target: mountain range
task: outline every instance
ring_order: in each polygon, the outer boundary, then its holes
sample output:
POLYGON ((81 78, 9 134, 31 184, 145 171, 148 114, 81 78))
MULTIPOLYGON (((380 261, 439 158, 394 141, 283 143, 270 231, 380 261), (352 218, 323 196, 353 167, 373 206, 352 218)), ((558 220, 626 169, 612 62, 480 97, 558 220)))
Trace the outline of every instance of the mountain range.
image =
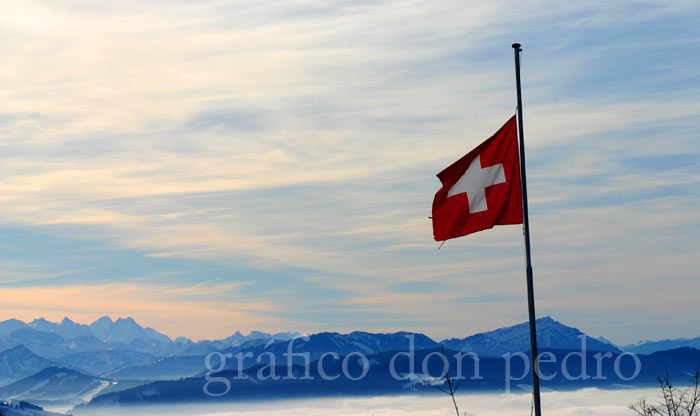
MULTIPOLYGON (((132 388, 100 395, 87 404, 74 408, 75 414, 89 413, 97 408, 139 404, 177 404, 218 401, 236 401, 368 395, 373 396, 395 394, 437 394, 437 387, 445 387, 445 379, 438 376, 443 370, 443 360, 429 358, 443 350, 453 375, 459 371, 467 378, 461 380, 462 388, 471 392, 482 391, 503 391, 506 380, 505 375, 509 369, 516 379, 509 384, 511 391, 529 391, 530 370, 522 360, 514 360, 510 369, 506 368, 506 361, 500 357, 484 357, 479 360, 478 377, 475 377, 475 363, 470 359, 458 361, 452 351, 430 348, 415 351, 414 361, 420 363, 412 373, 408 360, 397 360, 391 364, 396 352, 383 352, 367 356, 368 367, 357 360, 348 360, 347 365, 332 361, 321 364, 317 361, 311 363, 307 377, 303 366, 293 366, 291 372, 296 378, 260 378, 259 373, 265 366, 254 366, 240 373, 236 370, 230 369, 203 376, 148 383, 132 388), (365 374, 359 381, 340 374, 345 370, 353 377, 365 374), (330 374, 340 377, 331 381, 323 378, 330 374), (403 379, 398 379, 391 375, 392 368, 403 379), (227 380, 229 388, 220 380, 227 380)), ((694 369, 700 359, 700 349, 682 348, 637 357, 640 361, 639 373, 631 379, 623 378, 635 373, 633 362, 620 359, 620 354, 613 353, 599 365, 594 352, 585 353, 585 361, 578 357, 567 362, 566 358, 573 351, 565 350, 547 350, 555 362, 542 363, 541 372, 549 376, 542 383, 543 391, 592 387, 613 388, 647 387, 656 385, 658 376, 667 371, 672 379, 680 380, 688 377, 688 370, 694 369), (560 366, 564 362, 574 378, 568 380, 560 366)), ((279 365, 275 374, 286 375, 289 369, 279 365)))
POLYGON ((671 340, 669 339, 657 341, 652 341, 646 340, 622 347, 624 351, 640 354, 650 354, 655 352, 686 347, 700 349, 700 337, 690 339, 684 338, 671 340))
MULTIPOLYGON (((108 317, 103 317, 89 325, 76 323, 67 318, 56 324, 41 318, 28 323, 13 319, 0 322, 0 399, 12 398, 52 406, 60 402, 73 405, 90 401, 104 403, 106 396, 128 401, 129 395, 155 383, 170 394, 175 389, 186 397, 191 393, 179 390, 202 384, 202 377, 208 370, 205 365, 207 354, 215 352, 232 357, 266 357, 277 364, 286 362, 285 353, 291 349, 300 354, 308 354, 308 360, 316 361, 329 351, 341 357, 359 352, 371 358, 373 365, 386 366, 386 355, 412 348, 424 352, 437 351, 441 348, 455 352, 475 352, 486 362, 498 362, 503 354, 529 351, 529 325, 525 323, 465 337, 436 341, 423 334, 406 332, 382 334, 358 331, 345 334, 325 332, 303 336, 295 331, 273 334, 253 331, 247 335, 237 332, 221 340, 193 341, 183 337, 172 339, 154 329, 142 327, 131 318, 120 318, 115 321, 108 317)), ((618 355, 626 351, 649 355, 644 360, 653 364, 670 358, 659 351, 685 347, 699 347, 700 338, 658 341, 647 341, 620 347, 603 338, 593 338, 578 329, 567 326, 549 317, 537 319, 538 341, 541 351, 551 351, 555 354, 580 350, 582 341, 590 354, 597 352, 618 355)), ((366 383, 378 383, 389 393, 404 388, 386 380, 379 374, 366 383)), ((246 371, 255 371, 262 363, 252 358, 244 358, 239 367, 246 371)), ((224 372, 239 368, 236 360, 229 360, 220 370, 224 372)), ((242 385, 244 391, 257 392, 259 387, 242 385)), ((306 358, 300 355, 292 361, 300 365, 306 358)), ((688 349, 691 358, 700 360, 693 349, 688 349)), ((342 388, 356 389, 361 387, 353 384, 342 388)), ((498 365, 493 363, 491 371, 497 371, 498 365)), ((281 384, 275 384, 272 390, 280 388, 281 384)), ((335 390, 321 389, 330 394, 335 390)), ((485 380, 482 387, 491 386, 485 380)))
MULTIPOLYGON (((172 340, 167 336, 151 328, 145 328, 136 323, 132 318, 120 318, 115 321, 108 317, 102 317, 89 325, 79 324, 65 317, 59 324, 40 318, 28 323, 13 319, 0 322, 0 385, 15 381, 33 371, 55 365, 67 367, 95 376, 99 376, 131 367, 136 367, 155 363, 167 357, 200 356, 255 340, 289 340, 300 334, 291 332, 268 334, 253 330, 248 336, 237 332, 225 339, 211 341, 207 340, 195 342, 183 337, 172 340), (12 364, 25 361, 26 365, 12 364)), ((159 374, 150 374, 143 377, 157 376, 159 374)))
MULTIPOLYGON (((446 348, 457 351, 471 351, 483 357, 499 357, 508 352, 521 351, 528 351, 530 346, 529 331, 529 322, 471 336, 462 339, 449 339, 441 342, 446 348)), ((598 339, 591 338, 576 328, 565 326, 550 317, 544 317, 536 321, 538 345, 547 348, 553 348, 569 350, 581 349, 581 337, 585 337, 586 348, 593 351, 621 353, 621 349, 607 342, 603 342, 598 339)))

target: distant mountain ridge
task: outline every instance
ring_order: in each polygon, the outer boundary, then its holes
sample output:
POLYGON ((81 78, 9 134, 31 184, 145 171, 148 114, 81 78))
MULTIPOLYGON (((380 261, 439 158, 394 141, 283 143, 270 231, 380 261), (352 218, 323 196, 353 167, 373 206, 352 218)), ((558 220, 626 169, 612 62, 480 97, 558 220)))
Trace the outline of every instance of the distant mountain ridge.
POLYGON ((301 334, 294 332, 273 334, 252 330, 247 336, 238 331, 225 339, 212 341, 207 340, 195 342, 183 337, 173 340, 152 328, 143 327, 130 317, 113 320, 105 315, 89 325, 79 324, 66 317, 59 324, 40 317, 28 323, 15 319, 9 319, 0 323, 0 387, 51 366, 64 366, 92 376, 102 376, 106 374, 140 374, 147 378, 154 374, 128 370, 129 367, 147 366, 167 357, 196 356, 196 361, 201 361, 203 355, 241 345, 251 341, 277 341, 293 339, 301 334))
MULTIPOLYGON (((295 352, 308 353, 312 360, 331 350, 341 355, 357 351, 368 355, 408 349, 410 336, 415 349, 430 349, 443 345, 449 350, 474 352, 483 357, 498 357, 506 353, 529 352, 529 325, 525 323, 465 337, 436 341, 423 334, 402 332, 384 334, 359 331, 348 333, 325 332, 304 336, 296 332, 283 332, 274 335, 252 330, 247 336, 238 331, 221 340, 206 340, 195 342, 183 337, 172 339, 151 328, 145 328, 129 317, 114 320, 105 316, 88 325, 76 323, 67 318, 56 324, 40 317, 28 323, 13 319, 0 322, 0 386, 4 385, 36 373, 46 367, 61 366, 95 377, 104 377, 119 381, 140 380, 169 380, 198 375, 205 371, 204 360, 208 353, 251 353, 254 357, 267 351, 281 361, 291 341, 295 352)), ((578 329, 567 326, 549 317, 537 319, 538 344, 541 350, 579 350, 583 339, 589 351, 620 353, 626 351, 650 353, 663 349, 690 346, 700 347, 700 338, 651 342, 647 341, 620 348, 604 338, 592 338, 578 329)), ((253 366, 256 362, 246 362, 244 367, 253 366)))
POLYGON ((649 354, 661 351, 686 347, 700 349, 700 337, 688 339, 690 338, 672 339, 668 339, 657 341, 652 341, 646 340, 638 342, 634 344, 623 346, 622 349, 627 352, 631 352, 639 354, 649 354))
MULTIPOLYGON (((446 348, 458 351, 470 351, 482 356, 497 357, 507 353, 529 351, 530 347, 529 330, 529 322, 520 324, 470 336, 463 339, 451 339, 442 341, 446 348)), ((581 348, 581 337, 585 337, 586 349, 590 351, 621 353, 619 348, 611 344, 592 338, 575 328, 564 325, 550 317, 545 317, 536 320, 538 347, 545 349, 559 349, 576 350, 581 348)))
POLYGON ((46 359, 35 354, 22 344, 13 348, 0 352, 0 385, 32 375, 48 367, 55 365, 52 361, 46 359))
MULTIPOLYGON (((207 340, 195 342, 183 337, 172 339, 151 328, 144 328, 131 318, 102 317, 89 325, 80 324, 66 318, 57 324, 40 318, 27 323, 14 319, 0 322, 0 398, 12 397, 45 406, 60 403, 72 405, 89 401, 96 394, 95 403, 104 403, 103 396, 131 401, 133 395, 150 394, 151 390, 138 386, 156 384, 162 393, 173 394, 181 388, 184 395, 196 394, 195 384, 201 389, 201 377, 210 370, 205 365, 207 355, 215 352, 227 357, 256 357, 243 360, 242 369, 252 371, 264 364, 283 366, 287 361, 286 354, 292 350, 297 353, 292 360, 294 365, 302 364, 308 356, 311 361, 316 361, 329 352, 341 357, 360 353, 370 358, 372 367, 378 363, 385 366, 387 357, 412 349, 423 355, 442 349, 453 352, 475 352, 486 362, 493 363, 491 378, 497 377, 502 354, 529 351, 529 324, 523 323, 465 337, 436 341, 423 334, 410 332, 376 333, 357 331, 348 333, 322 332, 303 336, 296 331, 271 334, 255 331, 245 335, 238 331, 221 340, 207 340), (254 358, 266 357, 262 363, 254 358)), ((675 362, 684 365, 698 358, 698 351, 690 348, 675 349, 671 352, 656 352, 657 348, 681 346, 692 343, 697 339, 648 341, 620 348, 604 338, 593 338, 576 328, 567 326, 549 317, 537 319, 538 343, 541 351, 550 351, 558 356, 581 349, 581 343, 585 342, 588 354, 607 352, 618 355, 630 348, 655 353, 639 357, 657 372, 662 362, 675 362)), ((303 384, 266 386, 278 390, 278 396, 302 394, 303 384), (295 393, 286 388, 301 389, 295 393)), ((369 383, 386 383, 387 391, 400 392, 405 388, 378 373, 369 383)), ((335 387, 310 385, 305 387, 321 388, 329 394, 339 394, 344 389, 362 388, 358 383, 335 387)), ((237 361, 229 358, 222 370, 232 372, 238 367, 237 361)), ((411 380, 411 388, 418 388, 426 380, 411 380)), ((483 382, 480 388, 492 388, 492 380, 483 382)), ((253 395, 262 387, 246 386, 253 395)))
MULTIPOLYGON (((236 354, 242 352, 250 352, 254 357, 266 352, 274 354, 278 361, 283 360, 285 353, 291 349, 298 353, 308 353, 311 360, 315 360, 327 352, 334 352, 342 356, 349 354, 356 351, 368 355, 391 351, 408 351, 412 343, 415 350, 435 348, 441 345, 424 334, 407 332, 385 333, 371 333, 360 331, 345 334, 334 332, 323 332, 286 341, 279 341, 272 343, 261 343, 249 342, 237 347, 224 350, 221 352, 236 354)), ((250 360, 249 365, 243 365, 244 368, 253 365, 256 361, 250 360)))
POLYGON ((128 344, 137 340, 141 340, 148 341, 152 340, 162 343, 167 343, 173 341, 168 337, 150 328, 144 328, 137 324, 131 317, 123 318, 119 318, 115 321, 105 315, 88 326, 92 334, 103 342, 110 342, 128 344))
POLYGON ((13 318, 0 322, 0 335, 8 335, 15 330, 23 328, 28 325, 23 322, 13 318))
POLYGON ((66 317, 59 323, 50 322, 43 318, 39 318, 27 323, 14 319, 9 319, 0 323, 0 352, 23 344, 37 354, 49 358, 54 358, 91 351, 116 350, 134 351, 156 357, 183 355, 199 355, 219 350, 257 339, 271 339, 288 340, 301 334, 294 332, 286 332, 275 334, 269 334, 253 330, 247 336, 238 331, 223 340, 194 342, 184 337, 179 337, 175 341, 154 329, 140 326, 132 317, 113 319, 105 315, 89 325, 75 323, 66 317))
POLYGON ((48 321, 43 318, 36 319, 33 321, 27 324, 27 326, 42 332, 48 332, 57 334, 65 340, 72 340, 78 338, 94 336, 88 325, 77 324, 65 316, 61 323, 55 323, 48 321))
POLYGON ((89 401, 103 390, 113 383, 109 380, 103 379, 83 374, 72 369, 57 367, 48 367, 35 374, 0 388, 0 398, 16 400, 25 400, 35 404, 45 405, 54 403, 67 404, 72 406, 89 401))
MULTIPOLYGON (((415 350, 437 348, 442 344, 449 349, 457 351, 472 351, 484 357, 500 357, 503 353, 529 351, 529 328, 527 323, 517 325, 460 339, 454 339, 437 342, 423 334, 404 332, 386 334, 357 331, 345 334, 325 332, 294 338, 293 341, 281 339, 255 339, 223 349, 216 349, 219 353, 235 355, 239 354, 259 357, 265 354, 271 354, 277 363, 283 361, 292 341, 293 352, 307 354, 312 361, 327 352, 333 352, 342 356, 354 352, 360 352, 369 355, 392 351, 408 351, 412 342, 415 350)), ((166 357, 154 362, 120 368, 104 375, 117 380, 141 379, 146 380, 172 380, 201 374, 207 370, 204 365, 206 353, 199 355, 166 357)), ((620 353, 620 349, 607 343, 593 339, 577 329, 566 326, 548 317, 538 319, 538 334, 541 339, 540 346, 541 350, 579 350, 581 346, 581 337, 585 337, 587 350, 620 353)), ((241 368, 248 368, 259 363, 253 359, 242 359, 241 368)), ((237 361, 230 360, 225 368, 233 368, 238 365, 237 361)), ((293 362, 299 364, 303 359, 296 357, 293 362)))
MULTIPOLYGON (((243 377, 233 368, 202 376, 155 382, 98 396, 88 404, 74 409, 76 415, 89 414, 97 408, 136 404, 172 404, 201 403, 213 399, 205 391, 216 392, 218 400, 229 400, 233 403, 251 399, 262 400, 325 397, 340 397, 344 395, 367 395, 435 393, 437 385, 444 387, 445 380, 434 375, 443 372, 442 360, 429 360, 430 356, 441 352, 439 348, 417 350, 414 357, 417 364, 412 370, 408 360, 393 361, 395 352, 380 353, 367 356, 368 368, 356 359, 347 362, 348 375, 366 374, 361 378, 353 378, 343 375, 331 381, 326 378, 327 374, 340 374, 340 362, 321 364, 319 360, 311 363, 307 378, 302 366, 296 366, 290 371, 297 377, 276 379, 256 376, 262 367, 256 366, 243 371, 243 377), (228 389, 220 382, 217 390, 206 390, 209 380, 229 380, 228 389), (412 375, 400 380, 391 374, 394 365, 396 375, 412 375)), ((560 366, 571 352, 566 350, 553 350, 554 361, 542 363, 542 372, 553 375, 542 382, 545 389, 574 389, 590 387, 623 388, 648 387, 657 385, 657 377, 667 371, 673 379, 679 379, 695 369, 700 356, 700 350, 686 348, 639 356, 639 371, 634 377, 622 378, 620 371, 627 375, 635 371, 631 361, 618 366, 620 354, 612 353, 610 358, 598 364, 593 352, 586 353, 586 361, 577 362, 569 368, 585 368, 585 373, 597 377, 565 377, 560 366)), ((454 351, 445 350, 449 368, 461 368, 460 374, 467 375, 462 384, 469 392, 484 391, 503 392, 506 384, 506 360, 500 357, 484 357, 479 360, 479 378, 474 378, 474 360, 457 360, 454 351)), ((529 390, 527 383, 531 369, 518 360, 514 362, 513 374, 522 374, 522 381, 512 385, 513 390, 529 390)), ((284 365, 278 365, 275 373, 279 375, 288 372, 284 365)))

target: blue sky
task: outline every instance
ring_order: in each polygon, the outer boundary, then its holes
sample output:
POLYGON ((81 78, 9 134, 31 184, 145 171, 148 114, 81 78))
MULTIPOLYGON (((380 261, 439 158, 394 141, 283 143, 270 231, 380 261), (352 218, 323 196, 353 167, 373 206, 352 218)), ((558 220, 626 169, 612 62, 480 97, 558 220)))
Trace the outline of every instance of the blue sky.
POLYGON ((493 133, 515 110, 512 41, 523 43, 523 91, 537 312, 619 342, 700 335, 700 323, 690 318, 697 305, 700 240, 700 8, 696 2, 536 2, 312 1, 89 2, 69 1, 9 1, 0 19, 3 88, 0 94, 0 296, 2 317, 93 320, 102 315, 128 316, 173 336, 219 339, 235 331, 418 330, 437 338, 459 336, 527 320, 520 227, 509 226, 450 241, 438 252, 427 216, 439 183, 435 174, 493 133))

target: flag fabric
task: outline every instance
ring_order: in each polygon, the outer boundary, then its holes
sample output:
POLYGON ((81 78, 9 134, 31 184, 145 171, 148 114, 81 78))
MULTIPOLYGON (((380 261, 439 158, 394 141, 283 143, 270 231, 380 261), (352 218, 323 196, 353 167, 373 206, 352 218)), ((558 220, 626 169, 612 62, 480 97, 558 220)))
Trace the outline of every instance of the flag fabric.
POLYGON ((432 212, 433 233, 435 241, 442 241, 466 235, 491 228, 495 225, 522 224, 522 204, 518 147, 515 115, 492 136, 463 157, 438 174, 442 187, 434 197, 432 212))

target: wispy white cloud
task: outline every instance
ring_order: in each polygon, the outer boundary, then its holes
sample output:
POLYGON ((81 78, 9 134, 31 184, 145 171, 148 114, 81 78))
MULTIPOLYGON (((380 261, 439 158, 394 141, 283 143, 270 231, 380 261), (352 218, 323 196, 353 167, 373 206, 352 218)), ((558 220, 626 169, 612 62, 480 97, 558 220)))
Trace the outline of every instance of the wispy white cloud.
MULTIPOLYGON (((613 276, 622 283, 611 285, 619 292, 672 268, 671 282, 697 285, 687 280, 697 266, 698 241, 689 230, 698 229, 698 165, 664 170, 625 166, 627 158, 699 153, 697 131, 700 109, 697 65, 679 52, 700 37, 688 22, 699 15, 695 2, 581 2, 566 4, 547 1, 527 2, 320 2, 122 2, 116 3, 9 1, 0 19, 4 39, 0 123, 2 225, 36 228, 70 239, 95 238, 108 241, 115 250, 133 250, 149 258, 163 260, 197 259, 218 264, 233 263, 279 272, 278 290, 263 293, 245 285, 239 291, 285 311, 320 315, 298 320, 329 329, 351 329, 353 314, 366 313, 378 327, 414 326, 444 337, 465 326, 463 316, 480 316, 465 328, 466 333, 524 319, 521 299, 522 248, 519 227, 505 227, 448 244, 438 252, 431 242, 430 203, 438 184, 434 174, 493 132, 514 109, 511 40, 524 43, 525 110, 535 259, 542 313, 568 314, 574 324, 589 301, 570 294, 594 293, 613 276), (415 282, 442 285, 444 292, 392 294, 394 285, 415 282), (311 285, 332 299, 333 306, 304 298, 286 278, 311 285), (465 300, 500 296, 507 298, 484 317, 483 305, 465 300), (573 282, 592 282, 583 292, 573 282)), ((601 317, 588 327, 604 329, 604 312, 621 309, 613 296, 596 297, 601 317)), ((53 275, 53 288, 61 286, 60 265, 53 271, 31 271, 34 276, 53 275)), ((679 336, 682 329, 670 314, 662 329, 679 336)), ((651 285, 638 294, 643 300, 657 299, 651 285)), ((7 276, 14 284, 22 278, 15 263, 7 276)), ((685 307, 693 302, 673 290, 685 307)), ((626 302, 628 312, 646 309, 626 302)), ((208 311, 190 314, 206 321, 208 311)), ((234 283, 248 281, 248 277, 232 276, 234 283)), ((644 327, 625 336, 638 337, 644 327)))

